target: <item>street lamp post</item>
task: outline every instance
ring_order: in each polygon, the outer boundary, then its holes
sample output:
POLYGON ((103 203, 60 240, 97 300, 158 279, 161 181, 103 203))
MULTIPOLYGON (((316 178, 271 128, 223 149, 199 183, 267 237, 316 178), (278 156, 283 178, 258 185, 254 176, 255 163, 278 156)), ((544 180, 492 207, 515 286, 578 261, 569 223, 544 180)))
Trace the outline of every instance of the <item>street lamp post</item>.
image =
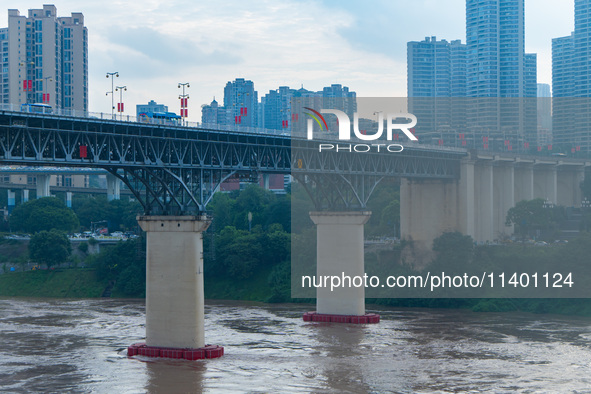
MULTIPOLYGON (((32 80, 27 79, 23 79, 23 92, 25 92, 25 103, 29 104, 29 92, 33 91, 32 80)), ((25 67, 25 78, 28 78, 30 68, 35 65, 35 62, 31 61, 24 61, 26 62, 20 61, 22 62, 19 62, 19 73, 21 72, 20 67, 25 67)))
POLYGON ((53 77, 49 76, 50 77, 42 77, 43 81, 42 98, 42 102, 45 103, 49 103, 50 99, 49 90, 48 92, 47 84, 48 82, 53 81, 53 77))
POLYGON ((181 103, 180 114, 183 121, 183 124, 185 124, 185 120, 188 116, 188 102, 189 94, 185 94, 185 88, 189 88, 191 84, 187 83, 178 83, 178 88, 182 88, 182 93, 179 97, 181 103))
POLYGON ((120 92, 120 100, 118 104, 117 112, 119 112, 121 120, 123 120, 123 116, 124 106, 122 99, 123 90, 124 91, 128 90, 126 86, 117 86, 115 89, 115 90, 120 92))
POLYGON ((112 113, 112 118, 115 118, 114 113, 114 77, 119 77, 119 76, 118 72, 107 72, 106 74, 106 78, 109 78, 110 76, 112 83, 112 87, 111 91, 107 92, 106 91, 106 95, 111 94, 112 98, 112 103, 111 107, 112 113))

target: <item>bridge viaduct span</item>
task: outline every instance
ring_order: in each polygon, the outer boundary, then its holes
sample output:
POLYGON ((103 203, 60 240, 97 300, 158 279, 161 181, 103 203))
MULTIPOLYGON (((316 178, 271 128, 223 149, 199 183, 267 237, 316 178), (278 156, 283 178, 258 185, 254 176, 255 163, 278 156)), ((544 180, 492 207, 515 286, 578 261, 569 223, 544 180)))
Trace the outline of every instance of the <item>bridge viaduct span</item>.
MULTIPOLYGON (((311 217, 318 227, 318 274, 334 273, 335 269, 353 276, 363 273, 363 226, 371 213, 366 211, 366 204, 377 184, 386 177, 401 177, 401 233, 427 248, 435 237, 445 230, 459 230, 480 240, 493 239, 497 230, 501 229, 506 210, 522 197, 541 196, 557 202, 580 203, 577 187, 584 169, 590 163, 581 161, 489 156, 465 150, 406 144, 403 152, 318 152, 318 142, 280 135, 237 132, 52 115, 42 115, 5 111, 0 113, 0 163, 10 165, 101 168, 125 183, 144 208, 144 214, 137 221, 147 234, 146 343, 153 349, 201 349, 204 345, 202 234, 210 224, 205 208, 222 182, 230 178, 257 179, 260 174, 291 174, 306 188, 316 207, 311 217), (337 244, 343 246, 338 254, 333 253, 337 244), (477 219, 482 211, 488 212, 483 219, 477 219)), ((364 288, 330 292, 326 289, 317 289, 317 313, 360 316, 365 313, 364 288)))

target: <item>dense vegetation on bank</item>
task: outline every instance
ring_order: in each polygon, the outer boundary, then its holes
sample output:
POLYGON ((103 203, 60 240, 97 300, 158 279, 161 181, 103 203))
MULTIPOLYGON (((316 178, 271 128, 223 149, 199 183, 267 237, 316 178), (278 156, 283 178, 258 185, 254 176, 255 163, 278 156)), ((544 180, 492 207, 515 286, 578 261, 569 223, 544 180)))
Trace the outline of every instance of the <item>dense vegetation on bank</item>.
MULTIPOLYGON (((303 189, 297 187, 285 195, 277 195, 252 184, 241 191, 216 194, 209 206, 214 219, 204 238, 205 298, 281 302, 314 301, 291 298, 291 254, 294 249, 300 258, 313 261, 315 254, 315 229, 307 214, 314 209, 303 189)), ((46 256, 31 251, 26 259, 21 244, 12 241, 0 243, 0 269, 6 271, 6 262, 14 263, 32 259, 48 266, 55 265, 57 269, 28 272, 9 272, 0 276, 0 296, 87 297, 99 297, 108 286, 113 297, 145 297, 145 239, 139 238, 103 248, 98 255, 87 254, 88 244, 83 243, 66 258, 70 269, 60 268, 58 264, 43 260, 46 256), (13 253, 7 244, 21 251, 13 253)), ((135 217, 141 208, 136 203, 127 201, 109 202, 102 198, 76 198, 70 211, 60 200, 50 198, 31 201, 18 207, 10 224, 14 229, 29 230, 48 237, 54 230, 71 231, 75 228, 89 228, 93 222, 107 221, 111 230, 127 230, 136 228, 135 217)), ((457 233, 447 233, 435 241, 435 258, 426 269, 444 269, 473 261, 492 267, 499 261, 508 262, 517 267, 525 261, 543 265, 567 259, 575 264, 587 264, 591 251, 591 235, 585 234, 579 241, 540 248, 521 244, 499 246, 485 245, 475 246, 472 239, 457 233)), ((511 311, 516 310, 546 313, 563 313, 591 315, 591 300, 501 299, 382 299, 368 299, 370 303, 406 307, 467 308, 479 311, 511 311)), ((367 238, 393 237, 399 234, 400 207, 397 183, 385 183, 378 187, 368 205, 372 215, 365 229, 367 238)), ((508 223, 515 224, 517 233, 523 237, 535 231, 554 227, 563 215, 559 209, 552 211, 538 209, 541 201, 520 203, 508 217, 508 223)), ((405 264, 403 251, 407 243, 391 243, 379 250, 367 250, 366 255, 367 271, 380 273, 415 272, 405 264)), ((43 245, 59 242, 45 239, 43 245)))

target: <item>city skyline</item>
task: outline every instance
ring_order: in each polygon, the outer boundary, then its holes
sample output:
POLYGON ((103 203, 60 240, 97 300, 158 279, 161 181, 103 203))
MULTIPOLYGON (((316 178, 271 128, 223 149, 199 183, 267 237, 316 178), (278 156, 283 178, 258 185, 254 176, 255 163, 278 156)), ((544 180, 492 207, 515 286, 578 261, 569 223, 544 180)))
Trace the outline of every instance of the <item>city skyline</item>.
MULTIPOLYGON (((111 88, 104 74, 117 71, 121 74, 116 82, 129 86, 123 97, 127 113, 132 115, 135 105, 154 100, 169 106, 172 111, 179 112, 177 82, 191 82, 189 106, 189 120, 200 121, 201 105, 210 103, 214 96, 221 101, 225 83, 240 77, 254 81, 256 90, 262 93, 283 86, 316 90, 333 83, 345 85, 356 91, 359 97, 403 97, 406 93, 406 42, 434 35, 450 40, 459 39, 465 42, 465 0, 450 0, 445 2, 400 0, 395 2, 378 1, 362 6, 351 1, 339 2, 330 0, 306 2, 225 2, 226 7, 210 4, 194 4, 189 1, 164 2, 156 0, 145 3, 140 10, 129 1, 107 4, 95 1, 81 3, 68 0, 54 3, 61 13, 83 12, 89 33, 89 111, 110 112, 110 98, 104 95, 111 88)), ((573 1, 538 0, 525 2, 526 52, 538 52, 538 82, 551 83, 551 38, 568 35, 574 29, 573 1)), ((0 21, 7 19, 7 10, 16 8, 23 12, 30 8, 40 8, 45 2, 27 1, 17 3, 2 1, 0 21)))

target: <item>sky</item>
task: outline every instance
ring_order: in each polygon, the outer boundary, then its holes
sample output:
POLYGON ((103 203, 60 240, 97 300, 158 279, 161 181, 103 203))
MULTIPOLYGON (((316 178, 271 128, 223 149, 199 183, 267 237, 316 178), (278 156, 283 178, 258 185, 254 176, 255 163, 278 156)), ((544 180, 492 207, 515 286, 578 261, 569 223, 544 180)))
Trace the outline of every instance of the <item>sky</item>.
MULTIPOLYGON (((465 0, 259 0, 207 0, 110 0, 55 0, 59 16, 69 16, 71 12, 83 12, 89 34, 89 111, 110 112, 111 97, 105 94, 111 90, 111 81, 105 77, 107 72, 120 72, 114 84, 128 87, 123 96, 127 115, 135 115, 135 105, 153 100, 169 106, 169 110, 179 113, 178 83, 190 82, 189 121, 201 121, 201 105, 210 103, 214 96, 221 103, 223 99, 223 89, 228 81, 243 78, 252 80, 260 97, 279 86, 317 90, 335 83, 347 86, 361 97, 406 97, 406 42, 423 40, 427 35, 449 40, 460 39, 465 43, 465 0)), ((526 52, 538 53, 538 83, 551 83, 551 39, 567 35, 574 29, 574 0, 526 0, 526 52)), ((41 8, 44 3, 28 0, 0 0, 0 27, 7 26, 7 10, 17 8, 24 16, 30 8, 41 8)))

